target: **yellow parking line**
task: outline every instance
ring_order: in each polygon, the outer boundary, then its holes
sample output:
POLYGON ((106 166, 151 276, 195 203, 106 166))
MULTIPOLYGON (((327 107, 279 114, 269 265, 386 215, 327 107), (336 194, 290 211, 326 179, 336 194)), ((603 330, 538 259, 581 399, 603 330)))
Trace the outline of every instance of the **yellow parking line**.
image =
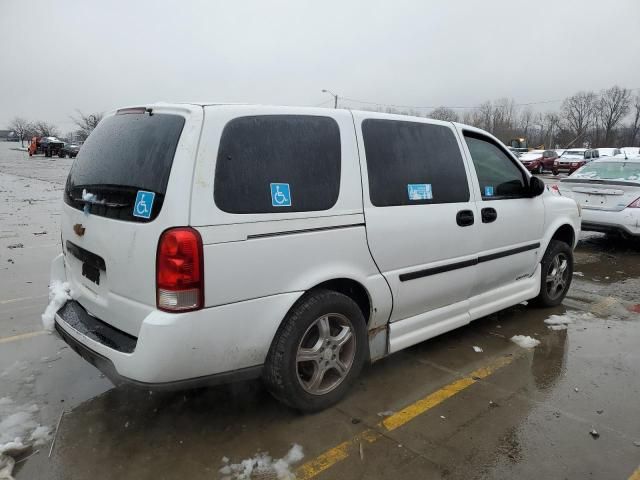
POLYGON ((299 467, 296 472, 296 480, 304 480, 313 478, 322 472, 348 457, 351 451, 358 450, 360 443, 365 442, 372 443, 379 439, 382 435, 374 430, 367 429, 354 437, 330 449, 299 467))
MULTIPOLYGON (((396 429, 455 395, 481 379, 485 378, 513 361, 513 357, 501 357, 487 366, 474 371, 468 375, 447 385, 433 393, 416 401, 410 405, 388 417, 376 427, 387 431, 391 431, 396 429)), ((307 480, 313 478, 348 457, 363 441, 372 443, 383 437, 382 433, 372 429, 368 429, 328 450, 299 467, 296 472, 296 477, 300 480, 307 480)))
POLYGON ((386 430, 391 431, 396 429, 405 424, 417 416, 436 406, 445 400, 455 395, 466 388, 491 374, 496 370, 512 362, 512 357, 501 357, 489 365, 473 372, 467 376, 450 384, 431 394, 417 401, 398 412, 386 418, 381 424, 386 430))
POLYGON ((640 465, 631 475, 628 480, 640 480, 640 465))
POLYGON ((0 305, 1 305, 18 302, 29 300, 33 300, 48 297, 48 295, 38 295, 40 296, 12 298, 14 299, 12 299, 0 300, 0 305))
POLYGON ((8 343, 10 342, 28 339, 31 338, 47 333, 44 329, 40 331, 36 331, 17 335, 9 337, 6 337, 0 338, 0 344, 8 343))

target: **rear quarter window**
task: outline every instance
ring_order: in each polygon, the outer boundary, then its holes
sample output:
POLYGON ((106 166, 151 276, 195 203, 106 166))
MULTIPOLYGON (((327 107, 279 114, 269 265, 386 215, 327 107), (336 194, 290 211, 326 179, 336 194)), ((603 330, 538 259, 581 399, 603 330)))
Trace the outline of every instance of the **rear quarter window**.
POLYGON ((217 158, 214 183, 214 200, 218 208, 228 213, 240 214, 263 213, 278 213, 328 210, 336 204, 339 194, 341 170, 341 144, 339 127, 336 121, 328 117, 303 115, 263 115, 236 118, 227 123, 222 133, 217 158), (279 206, 274 199, 272 184, 280 185, 277 190, 288 194, 288 201, 279 206))
POLYGON ((454 134, 450 128, 440 125, 406 121, 379 119, 367 119, 362 122, 362 130, 366 156, 371 204, 378 207, 463 202, 468 202, 470 197, 467 177, 461 153, 454 134), (417 188, 417 195, 411 195, 417 188))

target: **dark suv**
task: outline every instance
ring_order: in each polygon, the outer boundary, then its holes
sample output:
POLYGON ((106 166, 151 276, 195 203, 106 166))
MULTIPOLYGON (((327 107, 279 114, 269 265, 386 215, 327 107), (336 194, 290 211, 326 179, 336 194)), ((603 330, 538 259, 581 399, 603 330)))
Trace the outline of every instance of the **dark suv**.
POLYGON ((64 158, 68 156, 70 158, 75 158, 77 155, 80 148, 80 145, 73 143, 65 143, 61 150, 60 149, 59 156, 60 158, 64 158))

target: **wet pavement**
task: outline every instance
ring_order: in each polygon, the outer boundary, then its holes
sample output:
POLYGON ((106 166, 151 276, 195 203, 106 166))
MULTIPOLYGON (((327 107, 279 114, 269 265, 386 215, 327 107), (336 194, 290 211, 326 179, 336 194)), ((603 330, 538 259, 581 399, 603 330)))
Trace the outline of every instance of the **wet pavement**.
POLYGON ((236 463, 263 450, 281 458, 295 442, 304 448, 305 457, 298 465, 298 478, 343 479, 361 478, 530 479, 629 479, 640 463, 640 312, 640 246, 596 234, 584 234, 577 249, 573 285, 563 305, 545 311, 521 304, 394 355, 367 368, 352 393, 333 409, 304 417, 273 400, 258 381, 184 392, 154 393, 126 388, 116 389, 53 334, 42 334, 39 315, 45 308, 49 261, 61 249, 58 223, 62 189, 71 160, 30 158, 11 144, 0 144, 0 398, 8 396, 15 405, 38 405, 37 422, 54 427, 61 422, 50 458, 51 441, 37 448, 38 452, 15 466, 15 479, 220 479, 223 456, 236 463), (517 334, 528 335, 542 342, 535 349, 522 349, 508 339, 517 334), (570 320, 566 330, 552 330, 543 322, 554 314, 570 320))

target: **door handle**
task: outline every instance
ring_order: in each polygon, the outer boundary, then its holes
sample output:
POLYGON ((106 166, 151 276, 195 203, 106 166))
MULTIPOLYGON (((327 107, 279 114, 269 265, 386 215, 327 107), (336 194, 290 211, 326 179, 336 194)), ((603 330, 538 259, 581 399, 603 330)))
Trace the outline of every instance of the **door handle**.
POLYGON ((456 219, 457 224, 462 227, 473 225, 474 221, 474 216, 473 211, 469 210, 462 210, 457 212, 456 219))
POLYGON ((485 223, 490 223, 496 220, 497 218, 497 213, 495 209, 493 208, 484 208, 482 209, 481 210, 481 214, 482 222, 485 223))

